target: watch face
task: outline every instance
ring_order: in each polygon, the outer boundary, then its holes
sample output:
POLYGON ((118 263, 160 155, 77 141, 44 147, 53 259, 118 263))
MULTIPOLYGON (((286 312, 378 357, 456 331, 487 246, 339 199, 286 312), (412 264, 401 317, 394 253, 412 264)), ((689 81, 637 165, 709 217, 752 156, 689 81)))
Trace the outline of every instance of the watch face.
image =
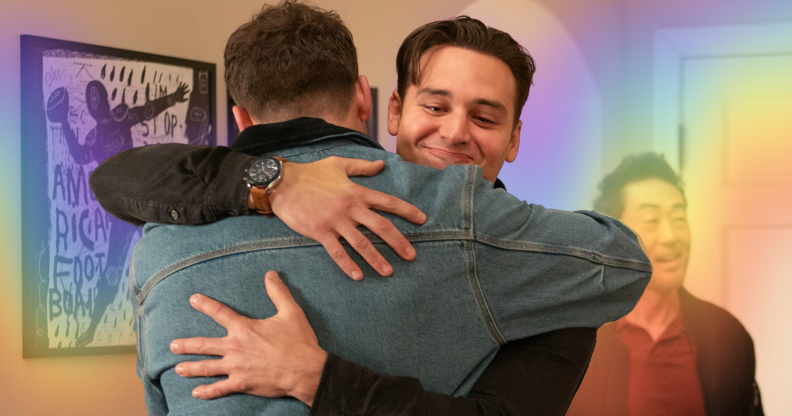
POLYGON ((248 181, 253 186, 267 186, 279 176, 280 170, 280 164, 276 159, 268 158, 264 158, 255 160, 248 170, 248 181))

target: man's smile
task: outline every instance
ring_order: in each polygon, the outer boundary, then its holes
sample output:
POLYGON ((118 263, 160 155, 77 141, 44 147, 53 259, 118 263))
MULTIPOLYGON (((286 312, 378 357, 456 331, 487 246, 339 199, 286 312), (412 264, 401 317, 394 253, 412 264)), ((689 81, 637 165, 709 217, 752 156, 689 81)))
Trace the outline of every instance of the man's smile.
POLYGON ((441 159, 446 160, 454 164, 471 164, 475 163, 474 159, 470 156, 464 153, 451 151, 443 148, 437 147, 433 147, 425 146, 424 148, 431 154, 436 157, 441 159))

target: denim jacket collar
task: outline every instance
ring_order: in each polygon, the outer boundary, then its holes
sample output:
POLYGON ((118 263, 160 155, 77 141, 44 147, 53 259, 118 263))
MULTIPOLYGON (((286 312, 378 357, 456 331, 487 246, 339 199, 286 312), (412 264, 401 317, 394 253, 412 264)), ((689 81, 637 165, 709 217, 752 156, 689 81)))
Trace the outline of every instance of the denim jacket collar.
POLYGON ((328 123, 322 119, 306 117, 302 117, 283 122, 267 124, 254 125, 242 131, 230 147, 235 150, 249 154, 258 154, 315 143, 328 140, 343 138, 364 146, 384 150, 381 146, 360 132, 328 123))

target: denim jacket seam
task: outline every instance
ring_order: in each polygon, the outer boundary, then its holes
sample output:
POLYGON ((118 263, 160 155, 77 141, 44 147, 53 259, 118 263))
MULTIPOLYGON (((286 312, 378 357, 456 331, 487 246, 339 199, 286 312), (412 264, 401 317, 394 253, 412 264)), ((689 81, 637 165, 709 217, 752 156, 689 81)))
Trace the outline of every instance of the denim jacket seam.
POLYGON ((143 359, 143 373, 148 380, 152 382, 156 379, 150 375, 149 370, 149 351, 148 334, 146 328, 146 318, 141 305, 138 313, 140 320, 139 336, 141 341, 141 350, 144 356, 143 359))
POLYGON ((464 200, 463 203, 464 208, 463 217, 463 227, 466 232, 473 233, 474 194, 476 182, 476 175, 471 173, 471 169, 466 169, 466 179, 465 188, 463 195, 464 200))
MULTIPOLYGON (((320 244, 312 239, 301 237, 295 238, 281 239, 251 243, 247 243, 223 248, 187 258, 163 268, 153 276, 139 289, 136 284, 132 289, 138 304, 142 304, 145 298, 154 286, 166 277, 179 270, 199 263, 223 256, 268 249, 315 246, 320 244)), ((470 233, 459 230, 443 230, 437 231, 404 234, 405 238, 410 242, 425 241, 457 241, 472 240, 470 233)), ((379 238, 364 229, 364 234, 375 243, 384 242, 379 238)), ((130 273, 132 279, 135 273, 130 273)))
POLYGON ((477 265, 475 255, 475 249, 472 241, 466 240, 464 245, 467 256, 467 260, 469 264, 468 271, 468 284, 476 302, 479 313, 487 328, 492 339, 498 347, 506 343, 506 339, 500 331, 491 312, 480 284, 477 271, 477 265))
POLYGON ((132 292, 136 298, 139 293, 140 293, 140 289, 138 287, 136 283, 135 277, 134 258, 134 251, 132 257, 129 264, 129 280, 131 294, 132 292))
POLYGON ((634 260, 618 258, 587 250, 581 248, 560 246, 523 241, 510 241, 482 234, 476 233, 475 238, 477 242, 495 247, 509 250, 538 252, 552 254, 558 254, 571 256, 580 258, 608 266, 616 267, 648 272, 652 270, 651 264, 634 260))
POLYGON ((228 255, 238 254, 266 249, 284 248, 319 245, 316 241, 304 237, 298 238, 281 239, 241 244, 212 251, 189 257, 162 269, 147 281, 136 296, 138 304, 142 305, 145 299, 154 286, 170 275, 180 270, 199 263, 228 255))
POLYGON ((474 246, 475 238, 474 225, 473 221, 475 181, 477 175, 471 173, 476 173, 475 169, 468 169, 465 190, 463 197, 465 198, 464 205, 465 209, 463 213, 463 225, 465 233, 465 243, 464 243, 468 264, 468 281, 469 287, 476 301, 477 307, 492 339, 498 347, 506 343, 506 339, 499 329, 483 292, 478 275, 478 271, 474 246))

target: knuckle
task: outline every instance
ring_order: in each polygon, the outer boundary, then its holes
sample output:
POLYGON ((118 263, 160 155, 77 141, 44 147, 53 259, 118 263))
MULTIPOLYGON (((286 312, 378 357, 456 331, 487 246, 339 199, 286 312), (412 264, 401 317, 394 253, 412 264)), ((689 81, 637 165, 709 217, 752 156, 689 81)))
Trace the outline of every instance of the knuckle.
POLYGON ((222 387, 214 385, 209 385, 204 391, 204 393, 207 398, 215 398, 223 396, 223 395, 227 393, 224 392, 222 387))
POLYGON ((203 354, 205 346, 204 340, 199 338, 194 340, 193 350, 198 354, 203 354))
POLYGON ((385 195, 382 201, 383 206, 388 209, 394 209, 397 207, 400 200, 395 197, 389 195, 385 195))
POLYGON ((386 230, 391 228, 392 224, 390 221, 383 217, 379 215, 376 215, 372 220, 372 226, 377 229, 380 230, 386 230))
POLYGON ((228 341, 225 346, 225 352, 226 350, 225 356, 227 357, 232 354, 238 353, 242 353, 244 350, 244 343, 240 340, 236 338, 228 341))
POLYGON ((342 259, 338 261, 339 266, 344 270, 346 271, 350 271, 355 269, 356 268, 356 264, 354 263, 350 257, 347 256, 342 259))
POLYGON ((214 315, 216 315, 222 312, 223 308, 223 305, 218 302, 210 306, 210 312, 214 315))
POLYGON ((359 192, 355 188, 351 188, 349 194, 345 195, 340 198, 339 205, 341 213, 345 213, 352 209, 356 204, 357 200, 356 196, 359 192))
POLYGON ((307 230, 306 236, 310 237, 314 236, 316 237, 320 237, 327 234, 328 230, 323 219, 316 219, 316 221, 308 225, 307 230))
POLYGON ((367 248, 367 247, 370 243, 370 242, 366 236, 362 234, 358 234, 352 237, 351 237, 349 242, 353 247, 358 248, 367 248))
POLYGON ((201 362, 197 364, 197 366, 196 373, 201 376, 208 376, 209 372, 208 366, 205 362, 201 362))
POLYGON ((339 261, 345 258, 346 253, 343 249, 342 247, 338 247, 334 246, 335 247, 327 248, 327 251, 333 260, 339 261))
POLYGON ((401 238, 389 243, 390 246, 395 250, 400 253, 405 252, 411 247, 410 243, 405 239, 401 238))
POLYGON ((245 320, 241 320, 238 324, 238 328, 242 334, 249 333, 254 331, 254 321, 249 319, 243 319, 245 320))
POLYGON ((233 384, 231 387, 236 391, 246 391, 251 388, 251 384, 246 381, 248 380, 241 379, 237 379, 233 384))
POLYGON ((212 399, 218 397, 222 395, 221 389, 217 387, 212 386, 208 386, 201 391, 203 397, 207 398, 208 399, 212 399))

